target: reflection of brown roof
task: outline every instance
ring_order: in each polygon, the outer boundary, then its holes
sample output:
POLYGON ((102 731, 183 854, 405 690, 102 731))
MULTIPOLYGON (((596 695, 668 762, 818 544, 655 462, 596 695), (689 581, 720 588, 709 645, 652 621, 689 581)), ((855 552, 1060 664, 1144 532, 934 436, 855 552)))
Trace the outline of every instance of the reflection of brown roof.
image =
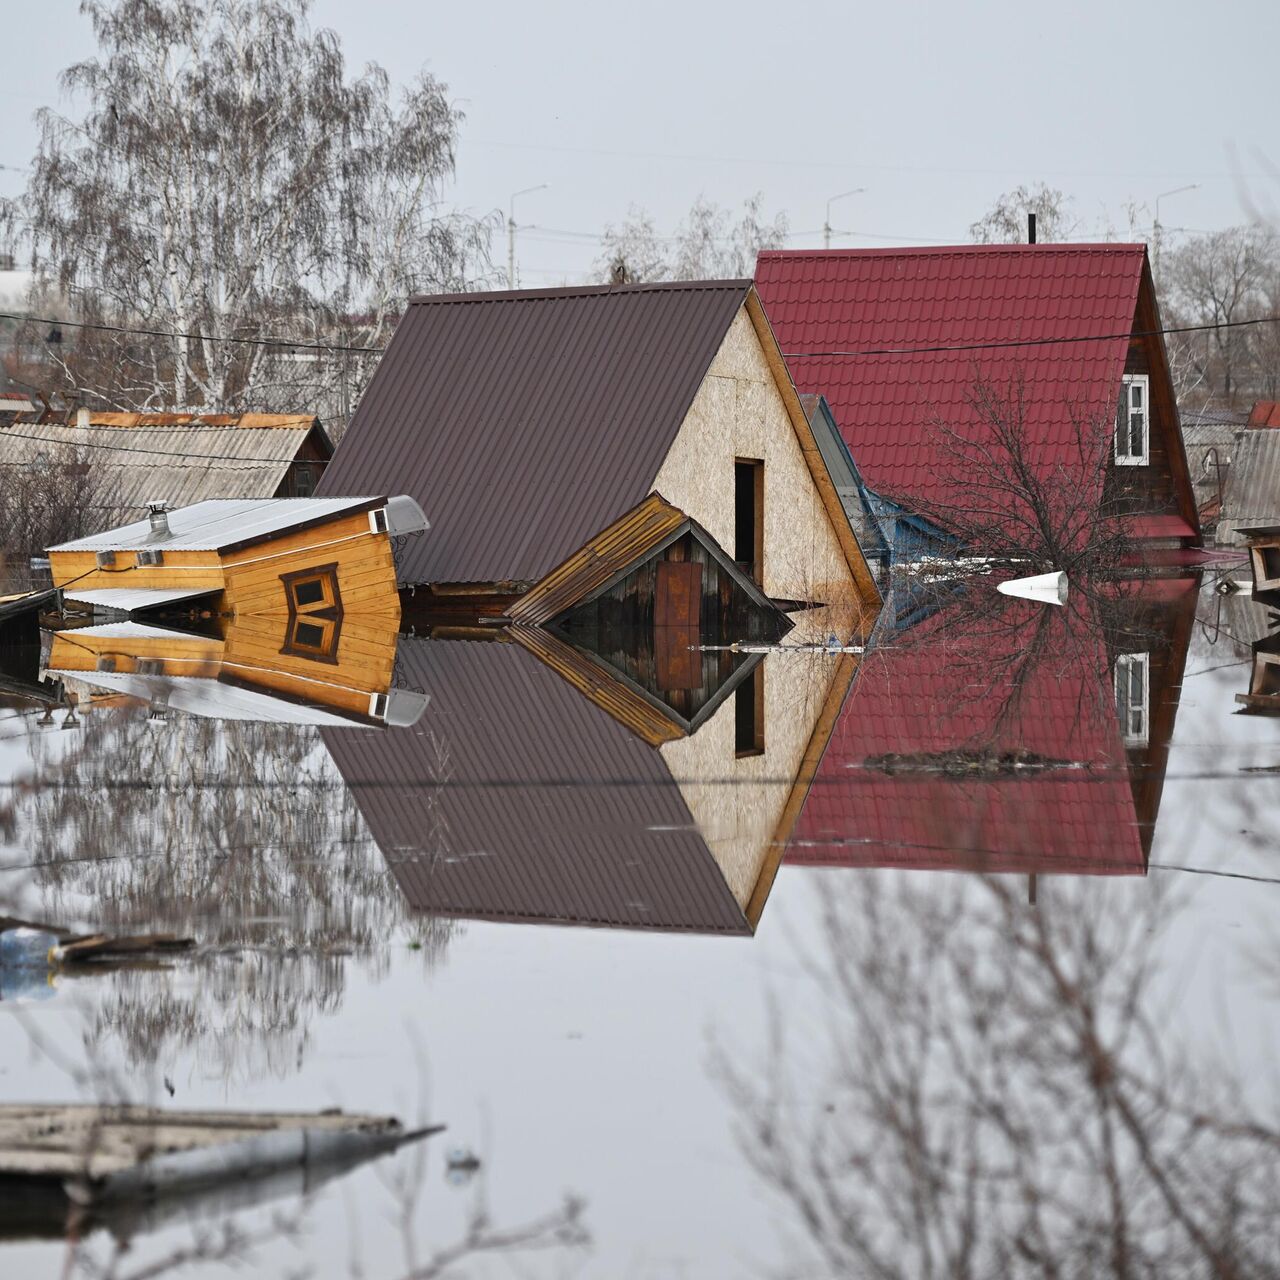
POLYGON ((604 528, 646 498, 710 364, 752 286, 743 280, 455 295, 412 299, 318 491, 325 495, 392 489, 411 494, 431 516, 432 534, 407 545, 400 575, 405 582, 539 580, 604 528))
POLYGON ((430 709, 414 731, 389 733, 370 743, 354 732, 327 729, 322 735, 412 908, 436 914, 509 921, 576 923, 647 929, 749 934, 751 929, 702 837, 661 755, 524 647, 514 644, 402 639, 398 659, 399 678, 431 695, 430 709))

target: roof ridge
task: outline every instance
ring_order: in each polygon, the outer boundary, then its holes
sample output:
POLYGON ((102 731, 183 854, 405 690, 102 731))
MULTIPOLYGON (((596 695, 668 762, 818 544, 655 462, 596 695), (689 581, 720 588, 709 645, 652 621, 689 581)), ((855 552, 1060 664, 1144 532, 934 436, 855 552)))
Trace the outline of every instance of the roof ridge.
POLYGON ((1148 246, 1143 242, 1052 242, 992 244, 966 244, 824 249, 780 249, 760 250, 756 261, 803 258, 830 259, 879 256, 883 257, 970 254, 976 255, 997 254, 1046 254, 1050 252, 1106 252, 1125 253, 1146 252, 1148 246))
POLYGON ((473 303, 532 300, 551 300, 576 297, 625 295, 649 292, 730 291, 740 290, 745 293, 754 283, 750 277, 708 280, 676 281, 661 281, 626 284, 573 285, 534 289, 473 291, 437 294, 416 294, 408 297, 408 305, 419 305, 449 303, 473 303))

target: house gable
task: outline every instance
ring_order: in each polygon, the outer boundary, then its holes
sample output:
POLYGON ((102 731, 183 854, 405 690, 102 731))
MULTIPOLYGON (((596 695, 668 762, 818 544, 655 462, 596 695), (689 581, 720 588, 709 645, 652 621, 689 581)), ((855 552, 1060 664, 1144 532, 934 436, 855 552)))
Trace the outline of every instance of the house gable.
POLYGON ((879 600, 877 591, 758 301, 752 292, 734 316, 652 485, 672 503, 704 527, 720 546, 733 553, 735 538, 735 462, 749 460, 763 463, 763 562, 760 586, 772 598, 874 606, 879 600))

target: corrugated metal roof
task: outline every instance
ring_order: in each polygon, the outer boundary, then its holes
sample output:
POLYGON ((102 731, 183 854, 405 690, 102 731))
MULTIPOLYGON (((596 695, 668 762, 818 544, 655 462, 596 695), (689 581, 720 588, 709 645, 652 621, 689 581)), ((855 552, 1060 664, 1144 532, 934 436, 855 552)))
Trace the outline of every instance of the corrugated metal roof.
POLYGON ((969 399, 978 376, 1001 386, 1024 379, 1027 429, 1046 466, 1071 462, 1072 414, 1111 420, 1144 270, 1143 245, 964 246, 905 250, 777 251, 758 255, 756 286, 799 391, 825 395, 868 487, 894 501, 916 497, 940 504, 948 500, 948 467, 941 463, 934 424, 941 420, 961 430, 974 416, 969 399), (981 344, 1026 343, 1001 348, 981 344))
POLYGON ((1248 425, 1252 428, 1271 428, 1280 427, 1280 402, 1270 401, 1258 401, 1253 406, 1248 417, 1248 425))
POLYGON ((1241 544, 1245 540, 1238 532, 1240 528, 1280 522, 1280 429, 1251 429, 1242 433, 1236 446, 1226 486, 1222 516, 1219 522, 1216 535, 1218 543, 1241 544))
MULTIPOLYGON (((95 501, 123 511, 145 507, 146 502, 163 498, 177 505, 189 505, 207 498, 267 498, 276 492, 312 428, 310 418, 289 418, 291 424, 258 431, 229 426, 145 426, 103 425, 84 428, 59 424, 21 423, 0 429, 0 466, 30 467, 43 455, 51 461, 75 455, 93 467, 95 501)), ((143 415, 113 415, 123 418, 143 415)))
POLYGON ((518 644, 402 639, 397 669, 400 680, 431 693, 430 715, 414 733, 388 733, 375 739, 326 729, 324 739, 411 907, 435 914, 498 920, 749 934, 750 928, 659 753, 518 644))
POLYGON ((433 535, 405 548, 403 582, 538 580, 647 496, 708 368, 751 287, 747 280, 457 295, 412 299, 320 485, 321 494, 381 490, 406 491, 424 507, 433 522, 433 535))
POLYGON ((89 604, 96 608, 117 610, 127 613, 196 598, 216 593, 206 588, 198 590, 172 589, 132 590, 114 589, 79 591, 73 588, 64 592, 66 598, 73 601, 89 604))
POLYGON ((219 550, 261 540, 289 529, 376 506, 386 498, 370 497, 340 498, 271 498, 252 500, 210 500, 168 512, 169 535, 155 535, 147 519, 49 548, 50 551, 123 550, 152 547, 170 550, 219 550))

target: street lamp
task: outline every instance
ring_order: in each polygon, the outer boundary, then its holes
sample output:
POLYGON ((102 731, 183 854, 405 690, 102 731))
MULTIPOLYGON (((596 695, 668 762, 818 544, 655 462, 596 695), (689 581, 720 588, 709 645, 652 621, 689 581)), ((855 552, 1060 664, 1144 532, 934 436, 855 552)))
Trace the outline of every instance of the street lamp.
POLYGON ((830 212, 832 204, 839 200, 866 192, 867 188, 858 188, 830 197, 826 203, 826 215, 823 226, 823 249, 829 249, 830 245, 832 228, 830 222, 830 212))
POLYGON ((1153 228, 1153 233, 1155 265, 1158 269, 1161 246, 1161 229, 1159 209, 1161 199, 1198 189, 1200 184, 1194 183, 1161 193, 1155 198, 1155 210, 1153 228))
POLYGON ((507 280, 509 289, 515 289, 515 251, 516 225, 514 218, 514 205, 517 197, 548 188, 549 184, 544 183, 524 189, 511 194, 509 198, 509 215, 507 223, 508 239, 508 257, 507 280))

